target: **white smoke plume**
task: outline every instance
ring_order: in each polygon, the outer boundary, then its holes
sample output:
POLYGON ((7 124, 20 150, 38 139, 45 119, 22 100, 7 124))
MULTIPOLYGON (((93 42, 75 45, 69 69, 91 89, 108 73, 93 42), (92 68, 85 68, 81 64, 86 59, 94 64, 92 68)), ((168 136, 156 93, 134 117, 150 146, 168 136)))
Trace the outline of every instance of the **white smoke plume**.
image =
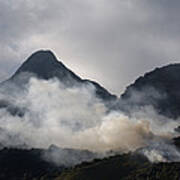
MULTIPOLYGON (((152 161, 163 161, 170 160, 162 154, 164 150, 162 147, 169 145, 172 153, 176 151, 175 147, 170 145, 170 140, 177 134, 173 131, 178 125, 178 121, 174 121, 159 115, 150 107, 144 107, 144 109, 135 113, 133 117, 131 118, 119 111, 113 111, 109 112, 103 102, 96 97, 94 88, 91 84, 77 87, 66 87, 56 79, 46 80, 41 80, 32 77, 24 90, 19 90, 17 87, 12 89, 15 92, 11 93, 5 90, 0 93, 0 98, 10 102, 15 106, 24 111, 24 115, 14 115, 6 108, 0 108, 0 142, 5 146, 18 146, 24 144, 29 147, 40 148, 47 148, 53 144, 62 148, 69 148, 87 150, 94 152, 103 153, 110 150, 122 152, 134 151, 139 148, 145 148, 142 152, 152 161), (155 143, 161 143, 162 146, 154 146, 155 143)), ((178 152, 176 155, 180 157, 178 152)))

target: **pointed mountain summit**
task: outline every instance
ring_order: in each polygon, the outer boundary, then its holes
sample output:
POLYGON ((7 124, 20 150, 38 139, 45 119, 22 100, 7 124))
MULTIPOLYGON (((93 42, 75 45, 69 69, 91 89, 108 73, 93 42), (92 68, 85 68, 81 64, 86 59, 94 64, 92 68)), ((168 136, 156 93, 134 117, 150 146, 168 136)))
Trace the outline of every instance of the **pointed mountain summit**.
POLYGON ((32 54, 21 66, 15 73, 8 81, 13 81, 13 83, 17 83, 20 85, 28 82, 30 77, 34 76, 38 78, 47 80, 53 78, 57 78, 60 82, 64 83, 67 87, 73 86, 77 86, 87 84, 92 84, 95 88, 97 96, 103 100, 115 100, 116 96, 111 94, 104 88, 97 83, 93 81, 89 80, 86 80, 82 79, 65 66, 62 62, 58 61, 54 54, 51 51, 47 50, 41 50, 32 54))

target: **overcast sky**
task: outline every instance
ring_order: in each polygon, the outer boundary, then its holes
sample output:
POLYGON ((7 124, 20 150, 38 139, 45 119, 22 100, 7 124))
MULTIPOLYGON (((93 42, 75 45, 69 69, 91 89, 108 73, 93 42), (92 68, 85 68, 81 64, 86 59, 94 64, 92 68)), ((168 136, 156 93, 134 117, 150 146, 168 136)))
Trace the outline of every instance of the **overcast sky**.
POLYGON ((180 62, 180 0, 84 0, 0 0, 0 80, 4 79, 13 73, 20 64, 30 55, 35 51, 41 49, 51 49, 56 55, 66 65, 83 78, 87 78, 98 81, 102 85, 112 92, 119 94, 124 90, 127 85, 131 83, 138 77, 158 66, 162 66, 169 63, 180 62))

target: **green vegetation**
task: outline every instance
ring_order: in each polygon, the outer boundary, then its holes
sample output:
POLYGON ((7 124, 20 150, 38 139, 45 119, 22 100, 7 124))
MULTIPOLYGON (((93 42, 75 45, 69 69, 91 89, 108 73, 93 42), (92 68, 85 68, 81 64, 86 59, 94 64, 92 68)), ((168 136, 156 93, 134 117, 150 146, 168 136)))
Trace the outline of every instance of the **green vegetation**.
POLYGON ((64 171, 60 176, 55 179, 56 180, 110 180, 114 180, 118 179, 123 180, 179 180, 180 178, 180 163, 163 163, 153 164, 149 162, 143 157, 140 155, 125 154, 127 155, 122 155, 111 157, 110 158, 97 161, 97 160, 91 163, 78 166, 72 169, 64 171))
POLYGON ((56 180, 97 180, 101 179, 105 180, 118 179, 123 179, 129 175, 129 173, 133 172, 144 167, 150 167, 151 163, 144 157, 141 155, 135 154, 137 155, 131 154, 125 154, 123 155, 119 155, 112 157, 106 158, 102 160, 94 160, 93 162, 78 166, 70 170, 64 171, 56 180))
POLYGON ((113 156, 108 158, 100 159, 96 159, 91 162, 85 162, 79 165, 70 168, 58 167, 41 159, 42 150, 38 149, 23 150, 17 149, 8 149, 6 148, 0 151, 0 179, 3 180, 115 180, 117 179, 124 180, 180 180, 180 162, 151 164, 145 157, 140 154, 131 153, 120 155, 113 156))

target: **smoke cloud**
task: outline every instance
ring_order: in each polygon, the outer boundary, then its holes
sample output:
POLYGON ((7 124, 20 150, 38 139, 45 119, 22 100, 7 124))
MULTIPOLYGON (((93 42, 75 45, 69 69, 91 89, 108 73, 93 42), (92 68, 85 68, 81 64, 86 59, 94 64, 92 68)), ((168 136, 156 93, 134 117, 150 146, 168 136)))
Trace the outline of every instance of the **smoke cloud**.
MULTIPOLYGON (((178 125, 178 121, 174 121, 157 114, 152 107, 145 107, 131 117, 130 117, 119 111, 109 111, 102 101, 95 96, 95 89, 91 84, 75 87, 66 87, 56 79, 46 80, 42 80, 32 77, 24 89, 11 84, 13 93, 8 92, 9 86, 6 85, 1 89, 0 98, 7 101, 10 105, 0 109, 0 142, 2 146, 13 147, 23 146, 37 148, 47 148, 53 144, 62 148, 69 148, 83 150, 88 150, 97 153, 104 153, 111 150, 121 152, 135 151, 141 147, 141 153, 145 154, 151 161, 170 161, 173 153, 173 159, 180 156, 179 152, 171 144, 171 139, 177 134, 174 130, 178 125), (16 111, 21 111, 21 113, 14 113, 8 109, 12 109, 16 107, 16 111), (164 154, 167 149, 168 146, 170 155, 164 154)), ((57 157, 54 153, 52 157, 57 157)))

